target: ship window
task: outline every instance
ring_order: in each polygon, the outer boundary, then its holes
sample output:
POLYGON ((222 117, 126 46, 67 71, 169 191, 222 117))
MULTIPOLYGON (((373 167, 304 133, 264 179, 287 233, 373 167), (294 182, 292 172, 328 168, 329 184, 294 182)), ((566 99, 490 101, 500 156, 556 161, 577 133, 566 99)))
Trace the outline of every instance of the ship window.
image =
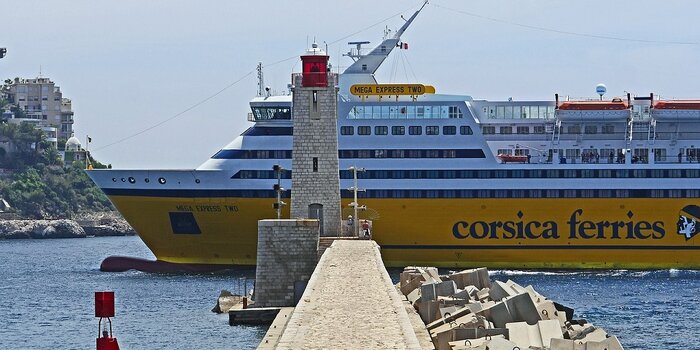
POLYGON ((612 176, 612 171, 607 169, 603 170, 599 170, 598 175, 599 178, 611 178, 612 176))
POLYGON ((194 217, 193 213, 189 212, 169 212, 169 216, 171 225, 172 232, 175 234, 200 234, 201 231, 194 217))
POLYGON ((567 133, 572 134, 579 134, 580 132, 580 125, 570 125, 568 126, 567 127, 567 133))
POLYGON ((529 126, 518 126, 517 129, 517 134, 529 134, 529 126))
POLYGON ((620 198, 628 198, 629 196, 629 190, 615 190, 615 197, 620 198))
POLYGON ((357 153, 357 157, 360 158, 370 158, 371 156, 371 151, 369 150, 358 150, 357 153))
POLYGON ((668 197, 671 198, 681 198, 683 194, 682 192, 684 191, 675 189, 673 190, 668 190, 668 197))
POLYGON ((664 176, 664 170, 658 169, 652 169, 651 172, 651 177, 656 178, 663 178, 664 176))
POLYGON ((512 127, 510 126, 501 126, 499 130, 499 133, 502 134, 512 134, 512 127))
POLYGON ((386 158, 386 151, 384 150, 375 150, 375 158, 386 158))
POLYGON ((456 150, 443 150, 443 158, 456 158, 456 150))
POLYGON ((514 178, 524 178, 525 176, 525 171, 523 170, 513 170, 511 173, 511 177, 514 178))
POLYGON ((559 191, 557 190, 546 190, 545 195, 548 198, 558 198, 559 196, 559 191))
POLYGON ((512 153, 512 149, 498 149, 497 152, 497 154, 504 155, 511 155, 512 153))
POLYGON ((568 170, 564 170, 564 174, 563 174, 565 178, 576 178, 577 176, 576 170, 570 169, 566 169, 568 170))
POLYGON ((443 134, 446 135, 455 135, 456 133, 456 126, 443 126, 443 134))
POLYGON ((700 190, 686 190, 686 198, 695 198, 695 199, 700 197, 700 190))
POLYGON ((342 126, 341 129, 341 135, 353 135, 354 133, 354 127, 352 126, 342 126))
POLYGON ((496 170, 494 173, 494 177, 497 178, 507 178, 508 176, 508 172, 504 170, 496 170))
POLYGON ((581 177, 584 178, 594 178, 595 176, 595 171, 593 170, 587 169, 583 169, 585 170, 581 170, 581 177))
POLYGON ((474 197, 473 192, 474 191, 468 190, 460 190, 459 193, 459 198, 470 198, 474 197))
POLYGON ((697 178, 700 174, 700 170, 696 169, 687 169, 686 172, 686 177, 691 178, 697 178))
POLYGON ((365 71, 367 70, 367 64, 362 64, 362 70, 365 71))
POLYGON ((597 132, 597 126, 595 125, 586 125, 584 130, 585 134, 596 134, 597 132))
POLYGON ((474 177, 474 171, 470 170, 460 170, 459 173, 459 178, 469 179, 474 177))
POLYGON ((494 106, 490 106, 489 108, 488 106, 488 117, 493 119, 496 118, 496 110, 494 106))
POLYGON ((422 151, 420 150, 409 150, 409 158, 422 158, 422 151))
POLYGON ((439 127, 437 126, 426 126, 426 135, 439 135, 439 127))
POLYGON ((460 126, 460 135, 473 135, 473 131, 470 126, 460 126))
POLYGON ((495 134, 495 126, 483 126, 482 128, 482 132, 484 135, 491 134, 495 134))
POLYGON ((444 190, 443 193, 443 197, 446 198, 455 198, 456 196, 456 191, 454 190, 444 190))
POLYGON ((665 197, 665 191, 663 190, 651 190, 650 193, 650 197, 655 198, 661 198, 665 197))
POLYGON ((426 158, 438 158, 440 153, 439 150, 426 150, 426 158))
POLYGON ((439 173, 441 173, 437 170, 427 170, 426 173, 426 178, 432 179, 436 179, 439 178, 439 173))
POLYGON ((490 172, 487 170, 479 170, 478 173, 478 178, 490 178, 490 172))
POLYGON ((392 126, 392 135, 404 135, 405 133, 405 127, 403 126, 392 126))
POLYGON ((625 169, 619 169, 615 171, 615 177, 620 178, 625 178, 629 177, 629 171, 625 169))
POLYGON ((542 190, 529 190, 529 197, 532 198, 541 198, 542 196, 542 190))
POLYGON ((388 133, 388 127, 386 126, 375 126, 375 135, 387 135, 388 133))
POLYGON ((533 127, 533 133, 538 134, 544 134, 545 132, 545 126, 541 125, 537 125, 533 127))
POLYGON ((455 178, 456 178, 456 171, 452 170, 446 170, 442 172, 442 178, 450 179, 455 178))
POLYGON ((634 170, 633 173, 633 177, 638 178, 643 178, 647 177, 646 170, 634 170))
POLYGON ((261 120, 291 120, 291 107, 251 107, 254 117, 256 121, 261 120))
POLYGON ((659 162, 663 162, 667 161, 666 156, 667 158, 667 150, 664 148, 656 148, 658 149, 653 149, 653 150, 655 161, 659 162))
POLYGON ((509 197, 509 191, 507 190, 495 190, 494 193, 494 197, 497 198, 505 198, 509 197))
POLYGON ((505 109, 505 118, 509 119, 513 119, 513 110, 512 106, 506 106, 505 109))
POLYGON ((559 171, 557 170, 547 170, 547 178, 558 178, 559 176, 559 171))
POLYGON ((422 127, 420 126, 409 126, 409 135, 421 135, 422 133, 422 127))
POLYGON ((614 125, 603 125, 601 131, 601 133, 606 134, 613 134, 614 132, 614 125))
POLYGON ((460 107, 454 106, 450 106, 448 112, 449 119, 450 118, 462 118, 463 116, 463 114, 459 108, 460 107))
POLYGON ((577 190, 573 190, 569 189, 570 190, 564 190, 563 193, 563 197, 566 198, 576 198, 577 196, 577 190))
POLYGON ((480 198, 489 198, 490 196, 490 191, 488 190, 478 190, 477 193, 477 197, 480 198))
POLYGON ((586 198, 591 198, 595 197, 595 190, 591 190, 590 189, 586 190, 581 190, 581 197, 586 198))
POLYGON ((505 114, 505 106, 497 106, 496 109, 496 116, 499 120, 500 119, 504 118, 505 114))
POLYGON ((612 197, 612 190, 599 190, 598 192, 598 196, 602 198, 608 198, 612 197))
POLYGON ((390 157, 393 158, 404 158, 404 150, 391 150, 389 154, 390 157))
POLYGON ((369 126, 358 126, 357 131, 358 135, 370 135, 371 133, 371 127, 369 126))
POLYGON ((678 178, 682 177, 682 171, 679 169, 672 169, 668 170, 668 177, 674 178, 678 178))

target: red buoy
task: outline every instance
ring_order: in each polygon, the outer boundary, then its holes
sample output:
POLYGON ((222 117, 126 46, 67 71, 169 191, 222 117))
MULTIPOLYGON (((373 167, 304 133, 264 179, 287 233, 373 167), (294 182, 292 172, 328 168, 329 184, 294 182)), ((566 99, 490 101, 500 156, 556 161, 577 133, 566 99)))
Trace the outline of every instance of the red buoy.
POLYGON ((116 338, 113 337, 112 330, 111 317, 114 317, 115 313, 114 300, 114 291, 105 291, 101 292, 95 292, 95 317, 99 317, 98 326, 98 337, 96 340, 96 350, 119 350, 119 346, 116 338), (104 318, 107 321, 103 326, 102 321, 104 318), (109 325, 109 330, 107 330, 107 322, 109 325))

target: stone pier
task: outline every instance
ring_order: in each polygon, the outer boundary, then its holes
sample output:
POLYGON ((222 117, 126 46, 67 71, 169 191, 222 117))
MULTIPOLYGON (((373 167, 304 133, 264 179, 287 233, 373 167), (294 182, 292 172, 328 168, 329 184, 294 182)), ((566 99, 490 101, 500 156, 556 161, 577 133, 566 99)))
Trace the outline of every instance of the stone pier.
POLYGON ((259 349, 420 349, 426 346, 431 346, 429 335, 415 313, 402 298, 393 284, 382 262, 378 246, 374 241, 360 240, 337 240, 322 256, 299 302, 286 323, 286 328, 272 339, 266 336, 259 349))

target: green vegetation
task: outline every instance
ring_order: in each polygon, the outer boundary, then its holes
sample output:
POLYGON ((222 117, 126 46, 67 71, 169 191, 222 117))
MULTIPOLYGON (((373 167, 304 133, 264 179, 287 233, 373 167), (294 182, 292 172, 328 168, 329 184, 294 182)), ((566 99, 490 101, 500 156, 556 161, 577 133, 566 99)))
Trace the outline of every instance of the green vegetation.
MULTIPOLYGON (((13 145, 15 151, 11 153, 0 147, 0 168, 4 169, 0 181, 0 196, 6 199, 17 213, 26 218, 70 218, 79 213, 114 210, 109 200, 94 184, 85 173, 81 162, 76 162, 65 168, 57 150, 47 141, 43 132, 29 123, 17 124, 0 123, 0 141, 13 145)), ((93 160, 93 167, 98 168, 110 167, 93 160)))

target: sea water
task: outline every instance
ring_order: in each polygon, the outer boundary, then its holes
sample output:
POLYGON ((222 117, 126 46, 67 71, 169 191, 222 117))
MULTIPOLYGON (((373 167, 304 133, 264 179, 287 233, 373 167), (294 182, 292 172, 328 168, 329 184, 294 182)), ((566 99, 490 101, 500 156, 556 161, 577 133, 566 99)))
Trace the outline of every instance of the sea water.
POLYGON ((99 271, 100 261, 110 255, 122 255, 154 259, 152 255, 138 237, 108 237, 102 238, 28 240, 0 240, 0 349, 95 349, 95 339, 98 335, 98 319, 94 317, 94 291, 114 290, 116 301, 116 314, 112 321, 114 335, 123 349, 255 349, 266 332, 266 327, 230 327, 227 314, 218 315, 212 312, 221 289, 242 290, 246 278, 254 279, 254 269, 246 269, 215 274, 162 274, 137 272, 111 273, 99 271))
MULTIPOLYGON (((241 290, 244 279, 254 278, 254 269, 247 269, 211 274, 162 274, 135 272, 113 273, 99 272, 99 265, 102 259, 110 255, 123 255, 153 259, 152 255, 138 237, 110 237, 101 238, 0 241, 0 349, 94 349, 98 333, 97 320, 94 316, 94 291, 113 290, 116 296, 116 316, 113 320, 113 329, 122 349, 254 349, 267 331, 265 327, 228 326, 227 315, 215 315, 211 310, 221 289, 241 290)), ((505 281, 511 279, 522 285, 531 285, 543 295, 575 309, 576 318, 585 319, 618 336, 626 349, 700 349, 700 271, 672 270, 640 271, 539 271, 497 270, 491 272, 491 278, 505 281)), ((389 273, 397 280, 400 270, 392 269, 389 273)))

